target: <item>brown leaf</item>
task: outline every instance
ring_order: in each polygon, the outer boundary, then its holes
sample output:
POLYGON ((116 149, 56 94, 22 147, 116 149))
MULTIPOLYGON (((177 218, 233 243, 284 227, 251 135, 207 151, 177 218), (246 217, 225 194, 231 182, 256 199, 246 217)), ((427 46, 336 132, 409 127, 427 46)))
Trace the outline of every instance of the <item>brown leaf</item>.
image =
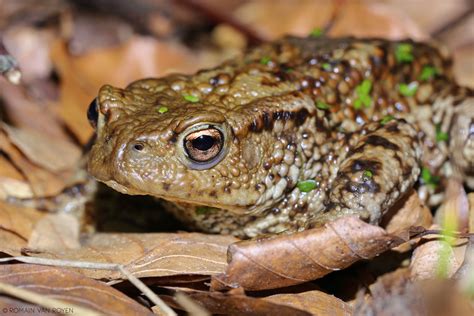
POLYGON ((420 40, 427 39, 428 37, 409 16, 395 6, 383 3, 358 1, 346 1, 333 27, 328 34, 331 36, 347 36, 349 35, 363 37, 380 37, 394 39, 400 39, 409 37, 420 40))
MULTIPOLYGON (((189 297, 204 307, 213 314, 240 315, 286 315, 291 316, 295 315, 308 316, 313 315, 308 311, 304 311, 296 307, 290 306, 287 304, 280 304, 271 300, 255 298, 247 296, 244 294, 238 294, 200 291, 192 290, 185 290, 184 293, 189 297)), ((175 305, 171 300, 168 304, 175 305)), ((335 313, 334 315, 344 315, 335 313)))
MULTIPOLYGON (((425 242, 417 247, 413 253, 410 264, 410 272, 413 279, 434 279, 440 277, 451 277, 458 269, 463 261, 465 253, 466 245, 465 239, 443 238, 439 236, 426 236, 423 238, 425 242)), ((431 229, 438 229, 439 227, 434 225, 431 229)))
POLYGON ((53 108, 41 101, 26 94, 25 90, 18 86, 14 86, 4 81, 0 80, 0 89, 2 92, 2 100, 4 101, 5 109, 12 124, 19 128, 26 127, 33 129, 44 135, 57 139, 68 140, 69 137, 62 128, 61 123, 53 112, 53 108))
POLYGON ((66 249, 76 249, 80 248, 79 237, 80 224, 78 220, 74 215, 65 213, 59 213, 57 214, 48 214, 37 222, 28 242, 28 248, 46 251, 50 251, 66 249))
POLYGON ((434 315, 438 316, 449 315, 472 315, 474 312, 474 308, 467 296, 459 291, 454 283, 449 280, 444 279, 419 281, 412 281, 405 268, 385 275, 378 279, 376 283, 370 286, 371 299, 365 299, 360 296, 355 305, 355 314, 358 315, 434 315))
POLYGON ((438 209, 435 215, 435 223, 442 227, 459 231, 466 231, 469 227, 469 203, 462 183, 454 178, 449 178, 446 187, 446 195, 442 204, 438 209))
MULTIPOLYGON (((24 315, 26 316, 26 313, 29 312, 32 314, 41 310, 41 307, 33 304, 27 303, 18 299, 11 298, 7 296, 0 296, 0 310, 5 314, 10 313, 8 314, 24 315), (22 310, 23 314, 20 313, 22 310)), ((47 315, 60 315, 62 314, 52 312, 47 315)))
POLYGON ((319 278, 331 272, 345 268, 362 259, 371 258, 404 241, 399 237, 390 235, 382 228, 368 224, 354 217, 344 217, 333 222, 327 223, 324 227, 312 229, 295 234, 254 241, 246 241, 230 245, 229 250, 229 263, 225 274, 213 277, 211 285, 212 289, 219 290, 228 287, 242 287, 247 290, 261 290, 288 286, 305 282, 319 278))
POLYGON ((52 267, 24 264, 12 264, 8 265, 0 265, 0 282, 6 283, 30 290, 43 295, 90 309, 99 311, 106 315, 154 315, 144 307, 115 289, 100 282, 86 278, 81 274, 76 273, 69 270, 52 267))
POLYGON ((278 294, 262 298, 265 300, 273 302, 280 305, 285 305, 309 312, 313 315, 352 315, 352 308, 345 302, 333 296, 320 291, 308 291, 303 293, 293 294, 278 294))
MULTIPOLYGON (((61 251, 50 251, 43 253, 34 251, 33 256, 48 258, 105 263, 123 264, 126 269, 138 277, 150 277, 169 276, 185 274, 192 275, 211 275, 222 273, 226 266, 226 254, 227 246, 238 239, 228 236, 207 235, 196 233, 168 234, 163 233, 151 234, 94 234, 83 240, 81 249, 65 249, 61 251)), ((100 278, 119 279, 123 277, 118 271, 90 270, 84 269, 79 272, 93 278, 100 278)))
POLYGON ((474 193, 469 193, 467 197, 468 197, 469 205, 469 232, 473 233, 474 231, 474 193))
POLYGON ((265 38, 270 39, 274 39, 287 34, 306 36, 314 27, 321 27, 329 21, 333 8, 333 4, 329 1, 300 0, 298 1, 251 1, 243 5, 234 12, 234 15, 241 21, 259 33, 265 38))
POLYGON ((394 38, 402 38, 409 37, 421 39, 427 37, 411 18, 394 5, 364 1, 356 1, 297 0, 293 1, 251 1, 243 5, 234 13, 238 19, 251 27, 266 38, 273 39, 288 34, 307 36, 315 27, 323 28, 329 21, 337 3, 342 3, 338 12, 338 16, 329 32, 329 36, 345 36, 350 35, 368 37, 372 36, 394 38))
POLYGON ((25 128, 21 129, 10 126, 6 124, 2 124, 2 128, 7 134, 11 142, 22 151, 23 154, 32 162, 52 172, 57 172, 71 170, 76 166, 81 155, 81 150, 75 145, 71 143, 60 139, 56 139, 49 137, 34 130, 25 128))
MULTIPOLYGON (((433 217, 430 210, 420 199, 417 191, 413 190, 407 197, 400 200, 389 210, 389 213, 384 216, 384 220, 381 226, 390 234, 393 234, 401 237, 405 239, 409 239, 410 227, 420 227, 429 228, 433 222, 433 217)), ((411 250, 417 243, 419 239, 412 239, 392 249, 399 252, 405 252, 411 250)))
POLYGON ((474 89, 474 64, 472 61, 472 57, 474 54, 474 44, 470 44, 469 46, 462 47, 454 52, 454 63, 453 67, 454 69, 454 73, 459 84, 468 86, 474 89))
POLYGON ((433 222, 433 218, 430 210, 419 198, 418 193, 414 190, 412 190, 408 197, 399 201, 394 207, 395 213, 389 220, 387 224, 384 226, 386 231, 390 234, 396 233, 398 231, 405 231, 409 228, 419 226, 426 228, 429 228, 433 222))
POLYGON ((35 195, 35 197, 54 196, 63 190, 66 184, 65 181, 66 175, 59 176, 49 172, 33 164, 23 156, 21 152, 11 144, 7 136, 2 132, 0 132, 0 149, 6 153, 10 159, 28 180, 35 195))
POLYGON ((0 199, 3 200, 7 199, 8 197, 25 198, 31 198, 34 196, 31 187, 25 178, 12 164, 4 155, 0 155, 0 199))
POLYGON ((12 205, 0 200, 0 252, 6 253, 12 255, 12 256, 19 255, 22 248, 26 247, 28 240, 29 240, 35 224, 44 216, 44 214, 34 209, 12 205))

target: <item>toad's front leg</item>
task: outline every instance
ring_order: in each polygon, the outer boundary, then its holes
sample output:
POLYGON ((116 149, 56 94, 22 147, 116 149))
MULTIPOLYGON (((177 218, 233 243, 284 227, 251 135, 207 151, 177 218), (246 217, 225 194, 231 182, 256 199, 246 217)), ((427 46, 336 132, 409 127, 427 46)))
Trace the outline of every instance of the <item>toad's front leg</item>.
POLYGON ((378 223, 385 212, 415 184, 420 172, 419 162, 421 157, 421 149, 415 128, 404 120, 400 119, 391 121, 385 124, 378 122, 368 123, 355 138, 355 143, 341 163, 336 177, 330 186, 325 210, 316 216, 313 225, 319 225, 333 218, 353 214, 374 224, 378 223))

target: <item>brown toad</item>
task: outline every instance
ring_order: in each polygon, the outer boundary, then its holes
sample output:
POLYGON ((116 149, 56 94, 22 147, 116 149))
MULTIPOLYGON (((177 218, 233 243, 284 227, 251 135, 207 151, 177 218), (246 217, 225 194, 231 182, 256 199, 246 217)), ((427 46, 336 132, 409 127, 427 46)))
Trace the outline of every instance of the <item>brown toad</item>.
POLYGON ((474 166, 474 100, 472 90, 457 85, 452 76, 449 59, 431 46, 410 41, 393 42, 379 39, 329 38, 302 38, 288 37, 251 50, 241 57, 227 62, 213 69, 203 70, 193 75, 170 75, 163 78, 139 80, 123 90, 105 85, 90 107, 88 117, 97 128, 97 139, 90 152, 88 169, 98 180, 123 193, 151 195, 166 200, 165 206, 183 220, 204 231, 250 237, 268 233, 291 232, 315 226, 344 215, 354 214, 372 223, 378 223, 385 212, 415 184, 422 195, 440 192, 445 176, 456 176, 472 187, 474 166))

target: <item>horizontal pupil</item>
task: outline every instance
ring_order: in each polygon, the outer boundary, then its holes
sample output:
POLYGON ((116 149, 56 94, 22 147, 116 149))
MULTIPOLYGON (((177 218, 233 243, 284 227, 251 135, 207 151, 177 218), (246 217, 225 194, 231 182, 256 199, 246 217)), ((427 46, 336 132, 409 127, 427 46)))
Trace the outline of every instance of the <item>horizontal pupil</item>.
POLYGON ((197 139, 192 140, 192 146, 196 149, 201 151, 205 151, 208 150, 213 147, 215 142, 213 138, 213 137, 206 135, 202 135, 196 138, 197 139))

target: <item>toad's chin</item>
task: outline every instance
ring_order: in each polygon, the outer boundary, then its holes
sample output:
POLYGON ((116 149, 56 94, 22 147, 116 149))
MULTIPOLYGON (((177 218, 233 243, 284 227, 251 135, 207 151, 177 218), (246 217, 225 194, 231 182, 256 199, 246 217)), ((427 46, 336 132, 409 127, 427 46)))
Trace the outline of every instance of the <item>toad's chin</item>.
MULTIPOLYGON (((157 194, 153 194, 154 197, 176 203, 182 203, 190 205, 194 205, 207 206, 226 210, 237 215, 246 215, 256 213, 258 213, 259 209, 252 208, 252 209, 247 208, 240 205, 231 205, 223 203, 216 199, 211 199, 208 201, 199 200, 195 199, 183 198, 178 196, 174 196, 170 194, 170 190, 163 195, 157 194)), ((148 194, 123 185, 114 180, 109 180, 107 181, 103 181, 106 185, 119 192, 124 194, 131 195, 150 195, 148 194)))

